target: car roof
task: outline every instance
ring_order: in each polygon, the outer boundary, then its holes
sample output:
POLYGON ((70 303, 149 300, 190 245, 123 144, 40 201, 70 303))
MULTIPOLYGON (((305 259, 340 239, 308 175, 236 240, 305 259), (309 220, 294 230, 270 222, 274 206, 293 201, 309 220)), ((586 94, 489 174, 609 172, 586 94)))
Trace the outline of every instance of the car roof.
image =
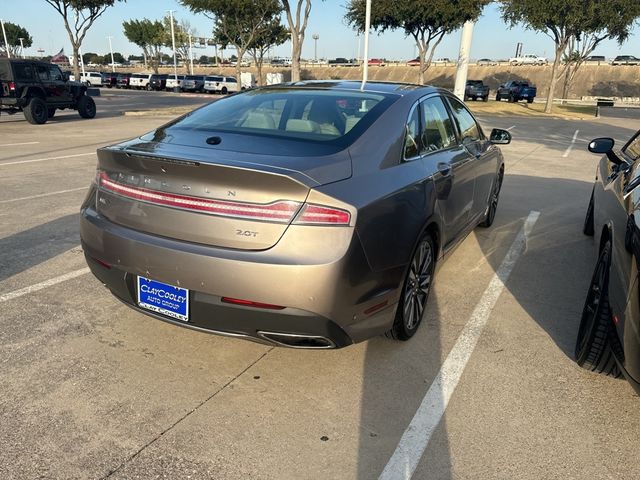
MULTIPOLYGON (((423 94, 440 91, 440 89, 430 86, 409 83, 393 82, 385 82, 375 81, 366 83, 362 91, 373 93, 391 93, 402 96, 421 90, 423 94)), ((288 88, 293 87, 300 88, 333 90, 361 90, 362 81, 332 80, 307 80, 309 81, 290 82, 273 87, 288 88)))

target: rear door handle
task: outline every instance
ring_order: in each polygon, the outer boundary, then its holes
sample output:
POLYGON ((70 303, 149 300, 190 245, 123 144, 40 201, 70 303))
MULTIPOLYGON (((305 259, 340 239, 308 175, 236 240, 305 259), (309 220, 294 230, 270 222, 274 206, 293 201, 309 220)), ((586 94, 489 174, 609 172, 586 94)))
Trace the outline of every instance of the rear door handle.
POLYGON ((438 163, 437 167, 442 176, 445 177, 451 176, 452 168, 450 164, 449 163, 441 162, 442 163, 438 163))

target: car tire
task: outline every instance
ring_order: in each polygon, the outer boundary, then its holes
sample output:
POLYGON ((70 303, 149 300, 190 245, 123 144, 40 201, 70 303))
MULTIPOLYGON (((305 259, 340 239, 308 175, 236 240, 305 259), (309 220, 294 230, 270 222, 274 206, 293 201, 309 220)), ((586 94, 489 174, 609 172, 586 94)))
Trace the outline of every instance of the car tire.
POLYGON ((511 93, 508 98, 508 101, 511 103, 515 103, 516 101, 516 99, 511 93))
POLYGON ((532 104, 534 101, 534 99, 532 98, 528 98, 527 101, 527 103, 532 104))
POLYGON ((421 322, 425 312, 434 277, 436 257, 436 251, 434 242, 430 234, 425 234, 420 240, 413 254, 403 285, 400 299, 398 303, 393 325, 386 335, 390 338, 402 341, 409 340, 416 332, 421 322))
POLYGON ((48 110, 48 119, 52 119, 55 115, 56 111, 56 108, 54 107, 49 107, 48 110))
POLYGON ((614 377, 620 377, 621 373, 616 362, 611 344, 613 334, 614 335, 611 311, 608 301, 608 283, 611 252, 611 243, 607 241, 600 254, 594 271, 586 298, 576 342, 575 357, 579 366, 588 370, 614 377))
POLYGON ((583 234, 590 236, 594 236, 595 231, 594 218, 594 190, 592 192, 585 217, 583 228, 583 234))
POLYGON ((483 102, 488 102, 489 95, 485 95, 482 99, 483 102))
POLYGON ((27 121, 32 124, 44 124, 48 119, 48 109, 45 101, 41 98, 37 97, 32 97, 27 105, 23 110, 24 111, 24 115, 27 121))
POLYGON ((228 93, 228 89, 225 87, 224 86, 221 90, 221 94, 226 95, 228 93))
POLYGON ((495 219, 496 214, 499 201, 499 197, 503 180, 503 172, 502 169, 494 181, 494 183, 488 203, 486 212, 484 220, 478 225, 483 228, 487 228, 491 227, 495 219))
POLYGON ((496 94, 496 99, 494 99, 498 102, 500 102, 502 100, 502 96, 500 94, 496 94))
POLYGON ((148 91, 152 91, 153 89, 154 88, 150 85, 147 85, 146 90, 148 91))
POLYGON ((79 115, 83 118, 88 119, 93 119, 96 115, 96 106, 94 101, 92 97, 85 95, 83 95, 78 102, 77 108, 79 115))

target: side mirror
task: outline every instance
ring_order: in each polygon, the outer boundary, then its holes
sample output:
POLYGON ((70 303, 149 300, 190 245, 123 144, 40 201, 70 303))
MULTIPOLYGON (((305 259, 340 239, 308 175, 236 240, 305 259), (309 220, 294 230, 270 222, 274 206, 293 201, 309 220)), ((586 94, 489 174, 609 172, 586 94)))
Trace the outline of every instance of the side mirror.
POLYGON ((599 154, 606 154, 612 150, 615 145, 615 141, 611 138, 605 138, 598 138, 591 141, 588 146, 588 150, 592 153, 599 154))
POLYGON ((599 154, 606 154, 608 160, 616 165, 620 165, 626 163, 612 150, 615 145, 615 141, 611 138, 605 137, 603 138, 598 138, 591 141, 588 146, 588 150, 592 153, 599 154))
POLYGON ((512 136, 509 131, 497 128, 492 130, 490 137, 490 141, 492 144, 505 145, 510 144, 512 140, 512 136))

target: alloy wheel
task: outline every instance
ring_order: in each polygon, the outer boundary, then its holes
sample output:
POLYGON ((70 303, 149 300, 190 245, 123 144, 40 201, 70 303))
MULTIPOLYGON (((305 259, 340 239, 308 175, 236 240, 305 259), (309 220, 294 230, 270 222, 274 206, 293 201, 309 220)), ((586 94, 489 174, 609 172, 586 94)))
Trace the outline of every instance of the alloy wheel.
POLYGON ((416 329, 420 322, 424 312, 431 287, 434 267, 434 258, 431 243, 425 238, 418 247, 411 263, 403 296, 403 318, 406 329, 410 331, 416 329))

